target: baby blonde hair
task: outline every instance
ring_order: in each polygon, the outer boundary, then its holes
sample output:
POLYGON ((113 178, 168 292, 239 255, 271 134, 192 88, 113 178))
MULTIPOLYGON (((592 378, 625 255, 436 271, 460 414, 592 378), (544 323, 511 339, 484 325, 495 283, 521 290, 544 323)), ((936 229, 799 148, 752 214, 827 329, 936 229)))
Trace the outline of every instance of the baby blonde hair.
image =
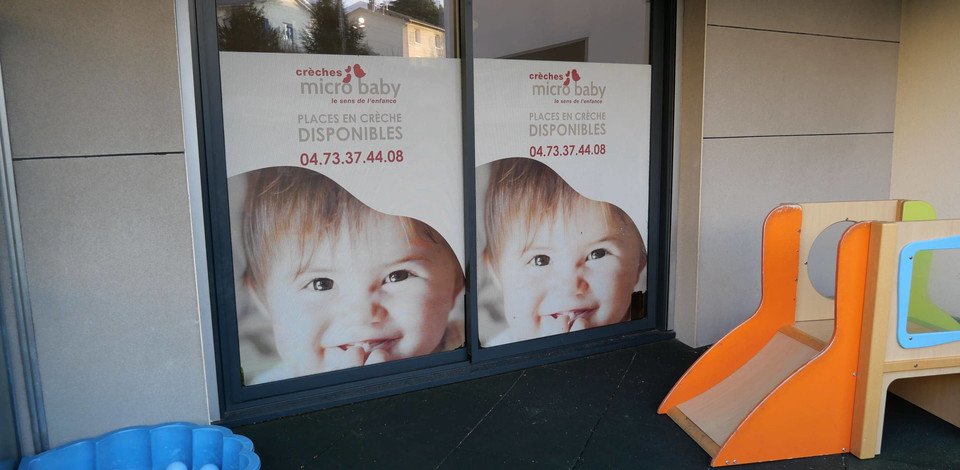
MULTIPOLYGON (((248 172, 248 186, 244 202, 241 234, 246 266, 242 282, 257 290, 265 285, 272 261, 277 256, 277 252, 291 236, 298 244, 301 255, 301 273, 312 255, 308 250, 315 249, 316 241, 346 233, 359 237, 366 223, 378 217, 395 217, 378 212, 365 205, 333 180, 312 170, 294 167, 272 167, 248 172)), ((448 244, 440 235, 425 223, 408 217, 397 216, 407 237, 415 236, 433 243, 448 256, 455 256, 448 244)), ((456 274, 460 287, 463 281, 462 272, 456 274)))
POLYGON ((564 181, 556 172, 541 162, 530 158, 508 158, 492 162, 489 183, 485 194, 484 225, 487 243, 484 252, 486 259, 497 269, 504 242, 511 230, 517 230, 526 235, 529 243, 536 234, 536 228, 554 220, 561 210, 567 218, 580 208, 598 205, 609 226, 630 237, 635 237, 640 245, 641 258, 645 266, 646 252, 642 237, 634 223, 626 213, 613 204, 591 200, 581 195, 564 181))

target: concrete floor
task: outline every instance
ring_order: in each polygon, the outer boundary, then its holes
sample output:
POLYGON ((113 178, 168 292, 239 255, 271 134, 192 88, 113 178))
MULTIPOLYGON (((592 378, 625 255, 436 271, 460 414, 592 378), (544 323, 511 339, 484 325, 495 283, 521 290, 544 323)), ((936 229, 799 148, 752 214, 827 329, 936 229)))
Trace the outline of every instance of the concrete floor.
MULTIPOLYGON (((462 469, 515 468, 569 469, 574 468, 708 468, 710 457, 667 417, 656 414, 656 408, 668 390, 704 349, 691 349, 676 341, 667 341, 496 376, 235 428, 236 432, 252 439, 265 469, 364 468, 462 469)), ((960 468, 960 430, 897 397, 889 397, 882 454, 866 462, 846 454, 734 467, 746 469, 835 469, 858 468, 897 469, 960 468)))

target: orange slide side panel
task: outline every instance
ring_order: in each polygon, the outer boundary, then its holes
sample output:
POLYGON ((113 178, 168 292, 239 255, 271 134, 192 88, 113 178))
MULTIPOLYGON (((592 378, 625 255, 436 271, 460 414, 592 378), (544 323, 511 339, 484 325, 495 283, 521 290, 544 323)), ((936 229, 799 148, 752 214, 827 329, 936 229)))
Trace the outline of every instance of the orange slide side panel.
POLYGON ((794 321, 799 257, 800 232, 802 216, 801 206, 795 205, 781 205, 768 214, 764 224, 761 267, 762 291, 761 302, 755 314, 730 332, 703 354, 677 382, 661 404, 658 413, 662 414, 711 388, 741 367, 756 354, 782 326, 790 324, 794 321))
POLYGON ((847 452, 850 448, 856 377, 870 235, 870 223, 866 222, 855 225, 846 231, 840 243, 838 257, 836 303, 836 327, 832 340, 820 354, 789 377, 772 392, 749 414, 721 448, 712 462, 712 466, 749 463, 847 452))

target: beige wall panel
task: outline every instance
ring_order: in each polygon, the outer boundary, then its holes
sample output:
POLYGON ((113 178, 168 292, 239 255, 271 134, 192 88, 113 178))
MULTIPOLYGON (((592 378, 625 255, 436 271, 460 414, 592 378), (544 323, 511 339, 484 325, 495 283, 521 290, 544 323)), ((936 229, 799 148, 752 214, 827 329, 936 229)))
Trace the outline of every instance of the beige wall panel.
POLYGON ((208 418, 200 339, 190 225, 183 154, 155 156, 22 160, 15 163, 24 245, 50 443, 52 447, 70 440, 102 433, 121 426, 176 420, 203 422, 208 418))
POLYGON ((727 139, 707 139, 703 143, 701 217, 697 336, 699 345, 712 343, 753 313, 760 301, 760 264, 762 225, 766 214, 778 204, 785 202, 819 202, 849 200, 883 199, 887 197, 892 135, 868 135, 727 139))
POLYGON ((902 36, 897 97, 891 190, 891 196, 926 200, 932 204, 941 218, 960 218, 960 140, 960 31, 960 2, 953 0, 930 1, 908 1, 904 3, 902 36))
POLYGON ((39 2, 24 0, 7 0, 0 6, 0 59, 3 65, 13 157, 114 154, 156 152, 183 152, 179 104, 179 89, 174 22, 173 1, 140 0, 120 1, 69 1, 39 2))
POLYGON ((899 36, 900 0, 716 0, 710 0, 709 5, 708 24, 733 26, 857 38, 897 41, 899 36))
POLYGON ((892 132, 896 89, 898 44, 892 43, 712 27, 707 26, 706 42, 705 86, 704 99, 704 137, 735 136, 892 132))

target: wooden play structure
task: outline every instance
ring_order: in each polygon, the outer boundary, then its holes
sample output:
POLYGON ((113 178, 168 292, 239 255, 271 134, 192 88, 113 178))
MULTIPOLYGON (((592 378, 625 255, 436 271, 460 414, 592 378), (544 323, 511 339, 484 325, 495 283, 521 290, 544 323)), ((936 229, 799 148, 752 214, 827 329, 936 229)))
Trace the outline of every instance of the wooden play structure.
MULTIPOLYGON (((899 378, 937 376, 909 383, 895 383, 890 390, 960 426, 960 376, 943 375, 960 373, 960 342, 947 342, 934 347, 908 350, 897 343, 897 257, 903 247, 911 242, 960 235, 960 221, 921 221, 934 218, 933 210, 924 202, 894 200, 780 205, 770 213, 764 224, 762 251, 762 298, 756 313, 712 346, 679 380, 661 404, 659 413, 668 415, 713 457, 711 465, 722 466, 848 452, 867 459, 878 451, 887 386, 899 378), (826 295, 814 286, 808 274, 811 251, 819 235, 838 222, 854 222, 837 242, 834 289, 826 295)), ((909 304, 918 305, 914 328, 925 328, 932 335, 931 327, 948 328, 953 317, 930 305, 925 295, 911 293, 909 304)), ((928 257, 914 259, 914 272, 924 273, 929 266, 928 257)), ((916 293, 926 289, 926 273, 912 283, 916 293)))

